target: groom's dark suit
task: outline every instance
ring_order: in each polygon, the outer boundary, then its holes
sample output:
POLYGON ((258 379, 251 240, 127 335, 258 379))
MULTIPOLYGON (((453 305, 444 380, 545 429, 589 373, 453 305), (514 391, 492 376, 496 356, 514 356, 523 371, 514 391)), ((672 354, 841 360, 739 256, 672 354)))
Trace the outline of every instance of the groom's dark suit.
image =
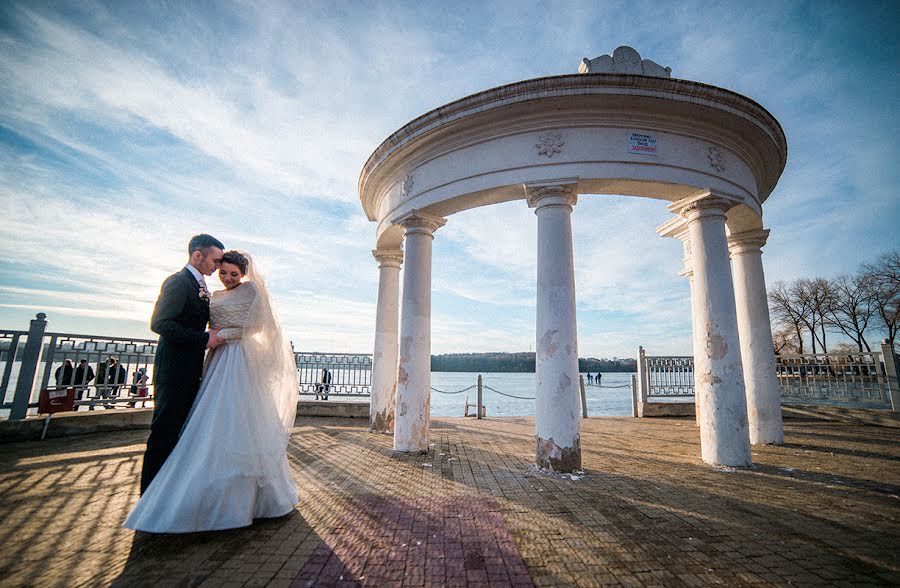
POLYGON ((209 317, 209 299, 201 296, 199 283, 188 269, 184 268, 181 272, 169 276, 163 284, 151 320, 151 329, 160 335, 154 365, 154 399, 155 407, 145 454, 141 479, 141 494, 147 488, 174 448, 198 391, 203 368, 204 354, 209 335, 205 332, 209 317))

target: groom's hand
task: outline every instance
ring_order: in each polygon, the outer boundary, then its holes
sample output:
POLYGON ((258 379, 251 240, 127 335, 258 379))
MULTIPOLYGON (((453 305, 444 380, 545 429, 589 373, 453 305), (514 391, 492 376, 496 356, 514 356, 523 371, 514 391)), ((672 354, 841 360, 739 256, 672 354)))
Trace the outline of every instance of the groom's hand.
POLYGON ((207 348, 214 348, 222 343, 222 339, 220 339, 218 335, 220 328, 214 328, 209 330, 209 336, 207 344, 207 348))

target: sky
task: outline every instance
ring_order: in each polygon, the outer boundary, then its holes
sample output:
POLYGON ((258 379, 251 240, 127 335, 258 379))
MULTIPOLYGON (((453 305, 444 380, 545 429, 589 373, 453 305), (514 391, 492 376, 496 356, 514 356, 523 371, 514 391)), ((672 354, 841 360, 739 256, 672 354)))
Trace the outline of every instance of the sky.
MULTIPOLYGON (((530 78, 577 72, 579 63, 627 45, 672 71, 672 76, 728 88, 758 101, 780 121, 788 140, 788 165, 764 208, 764 225, 772 231, 763 256, 767 281, 853 273, 860 264, 900 245, 899 136, 900 2, 652 2, 590 0, 585 2, 407 2, 129 1, 6 2, 0 11, 0 329, 25 329, 37 311, 47 313, 50 331, 152 338, 148 321, 162 280, 185 265, 189 236, 204 231, 253 254, 267 277, 280 316, 297 350, 370 353, 373 347, 378 271, 372 255, 376 226, 364 217, 357 191, 358 174, 371 152, 396 129, 433 108, 481 90, 530 78)), ((671 216, 662 201, 620 196, 581 195, 573 215, 579 354, 583 357, 634 357, 640 344, 652 354, 690 354, 690 288, 680 271, 681 244, 655 235, 655 228, 671 216)), ((434 235, 432 353, 534 349, 536 219, 523 200, 457 213, 434 235)))

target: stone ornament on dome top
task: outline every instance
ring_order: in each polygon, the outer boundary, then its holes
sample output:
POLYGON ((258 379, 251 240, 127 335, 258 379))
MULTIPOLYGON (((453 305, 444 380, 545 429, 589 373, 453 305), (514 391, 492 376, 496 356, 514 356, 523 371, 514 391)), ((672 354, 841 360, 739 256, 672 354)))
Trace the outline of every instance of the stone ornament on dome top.
POLYGON ((393 224, 398 224, 406 229, 406 234, 421 234, 433 236, 434 231, 446 224, 446 219, 415 209, 406 214, 393 220, 393 224))
POLYGON ((532 183, 523 184, 528 205, 531 208, 539 209, 548 206, 566 206, 571 209, 577 202, 578 192, 578 184, 577 179, 567 179, 565 180, 554 180, 550 182, 532 183))
POLYGON ((403 260, 403 251, 398 249, 377 249, 372 250, 372 254, 378 263, 380 267, 401 267, 403 260))
POLYGON ((583 58, 582 62, 579 67, 579 74, 622 74, 641 75, 650 77, 671 78, 671 68, 662 66, 648 59, 641 59, 640 54, 633 48, 626 46, 620 46, 614 51, 612 56, 608 55, 602 55, 594 59, 583 58))
POLYGON ((558 154, 562 152, 562 148, 565 143, 561 134, 557 133, 545 133, 540 136, 535 146, 538 152, 538 156, 545 155, 549 158, 552 158, 554 154, 558 154))

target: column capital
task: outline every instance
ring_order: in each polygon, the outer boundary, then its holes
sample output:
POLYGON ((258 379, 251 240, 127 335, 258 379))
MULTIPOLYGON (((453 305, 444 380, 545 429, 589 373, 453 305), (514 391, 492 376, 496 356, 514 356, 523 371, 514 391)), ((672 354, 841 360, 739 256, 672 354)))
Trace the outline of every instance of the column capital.
POLYGON ((656 230, 659 235, 663 237, 669 237, 677 239, 682 243, 683 249, 683 268, 679 273, 680 276, 693 280, 692 255, 692 246, 688 221, 683 217, 679 215, 670 219, 658 227, 656 230))
POLYGON ((524 183, 523 186, 528 206, 537 210, 546 206, 564 206, 570 209, 577 203, 578 189, 578 178, 562 178, 553 180, 538 182, 524 183))
POLYGON ((372 250, 372 254, 378 263, 379 267, 393 267, 400 268, 403 261, 403 251, 399 249, 377 249, 372 250))
POLYGON ((414 209, 409 212, 392 220, 392 224, 398 224, 406 229, 405 233, 408 235, 413 234, 421 234, 433 237, 433 233, 439 228, 446 224, 446 219, 417 209, 414 209))
POLYGON ((733 196, 710 191, 705 191, 672 203, 667 207, 670 211, 688 220, 689 222, 703 217, 719 216, 724 217, 726 211, 743 202, 738 198, 733 196))
POLYGON ((729 251, 732 256, 750 253, 761 253, 761 249, 766 243, 770 231, 767 229, 759 229, 732 234, 728 238, 729 251))

